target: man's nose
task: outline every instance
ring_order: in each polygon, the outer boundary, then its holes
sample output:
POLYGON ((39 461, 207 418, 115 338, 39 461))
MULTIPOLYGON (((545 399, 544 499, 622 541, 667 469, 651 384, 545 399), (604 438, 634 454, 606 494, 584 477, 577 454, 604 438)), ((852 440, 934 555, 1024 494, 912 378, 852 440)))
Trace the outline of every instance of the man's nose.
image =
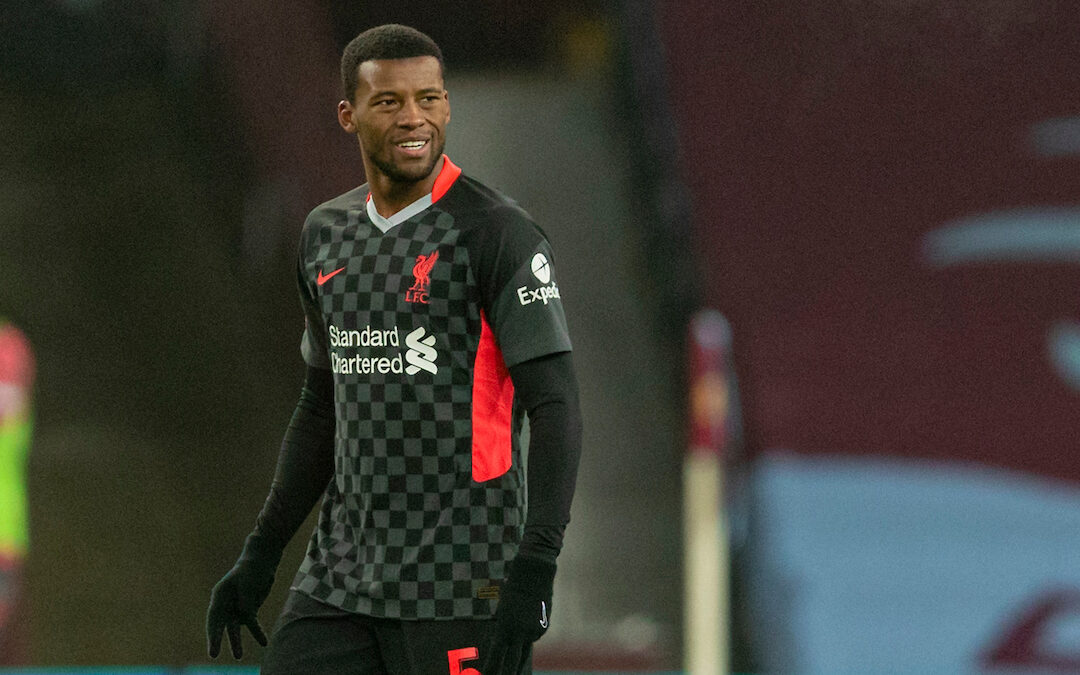
POLYGON ((414 101, 406 101, 402 106, 398 113, 397 124, 402 127, 413 128, 420 126, 424 123, 424 118, 420 106, 414 101))

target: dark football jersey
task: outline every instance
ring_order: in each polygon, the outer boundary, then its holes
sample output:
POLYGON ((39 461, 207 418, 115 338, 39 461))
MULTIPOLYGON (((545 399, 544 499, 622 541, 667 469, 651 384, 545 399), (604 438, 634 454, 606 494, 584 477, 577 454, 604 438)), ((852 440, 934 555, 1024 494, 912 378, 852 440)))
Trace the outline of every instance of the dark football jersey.
POLYGON ((506 563, 516 551, 524 523, 524 476, 517 436, 524 413, 514 406, 508 367, 537 357, 571 349, 550 247, 542 231, 513 201, 463 174, 447 158, 430 197, 397 215, 408 217, 392 225, 368 209, 369 189, 364 185, 319 206, 309 215, 302 232, 298 265, 299 289, 307 321, 301 349, 307 364, 334 372, 336 420, 335 475, 324 496, 318 523, 292 587, 328 604, 370 616, 411 619, 485 618, 492 615, 506 563))

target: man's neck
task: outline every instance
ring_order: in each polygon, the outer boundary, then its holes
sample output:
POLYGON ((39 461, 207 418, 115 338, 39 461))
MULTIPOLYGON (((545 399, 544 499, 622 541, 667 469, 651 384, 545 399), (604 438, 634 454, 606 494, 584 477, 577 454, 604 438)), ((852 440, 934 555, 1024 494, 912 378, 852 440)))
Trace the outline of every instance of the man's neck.
POLYGON ((430 174, 425 178, 419 181, 408 183, 393 180, 372 167, 368 166, 369 186, 371 196, 377 212, 385 218, 390 217, 426 195, 431 193, 435 182, 443 167, 445 159, 440 157, 430 174))

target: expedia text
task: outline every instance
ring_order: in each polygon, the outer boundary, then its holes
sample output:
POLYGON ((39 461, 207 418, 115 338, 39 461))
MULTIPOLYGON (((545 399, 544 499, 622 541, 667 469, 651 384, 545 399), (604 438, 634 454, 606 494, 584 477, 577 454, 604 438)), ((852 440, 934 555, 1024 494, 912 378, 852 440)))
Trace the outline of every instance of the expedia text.
POLYGON ((518 287, 517 292, 520 303, 524 306, 539 301, 546 305, 552 299, 561 299, 560 290, 554 281, 551 285, 542 287, 535 289, 530 289, 526 286, 518 287))

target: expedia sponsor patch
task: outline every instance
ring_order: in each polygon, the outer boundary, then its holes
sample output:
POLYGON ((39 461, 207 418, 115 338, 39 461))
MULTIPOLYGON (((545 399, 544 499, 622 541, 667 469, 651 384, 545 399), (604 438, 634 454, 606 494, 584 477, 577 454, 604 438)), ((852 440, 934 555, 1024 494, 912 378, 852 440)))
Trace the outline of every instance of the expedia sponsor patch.
POLYGON ((535 289, 530 289, 526 286, 522 286, 517 289, 517 294, 521 305, 525 306, 534 302, 540 301, 546 306, 551 299, 561 299, 560 293, 557 284, 553 282, 552 284, 535 289))
POLYGON ((530 263, 530 270, 535 278, 543 285, 539 288, 533 289, 523 286, 517 288, 517 295, 522 306, 528 305, 534 302, 541 302, 546 306, 551 299, 561 299, 558 286, 552 279, 552 267, 547 257, 539 251, 533 257, 530 263))

